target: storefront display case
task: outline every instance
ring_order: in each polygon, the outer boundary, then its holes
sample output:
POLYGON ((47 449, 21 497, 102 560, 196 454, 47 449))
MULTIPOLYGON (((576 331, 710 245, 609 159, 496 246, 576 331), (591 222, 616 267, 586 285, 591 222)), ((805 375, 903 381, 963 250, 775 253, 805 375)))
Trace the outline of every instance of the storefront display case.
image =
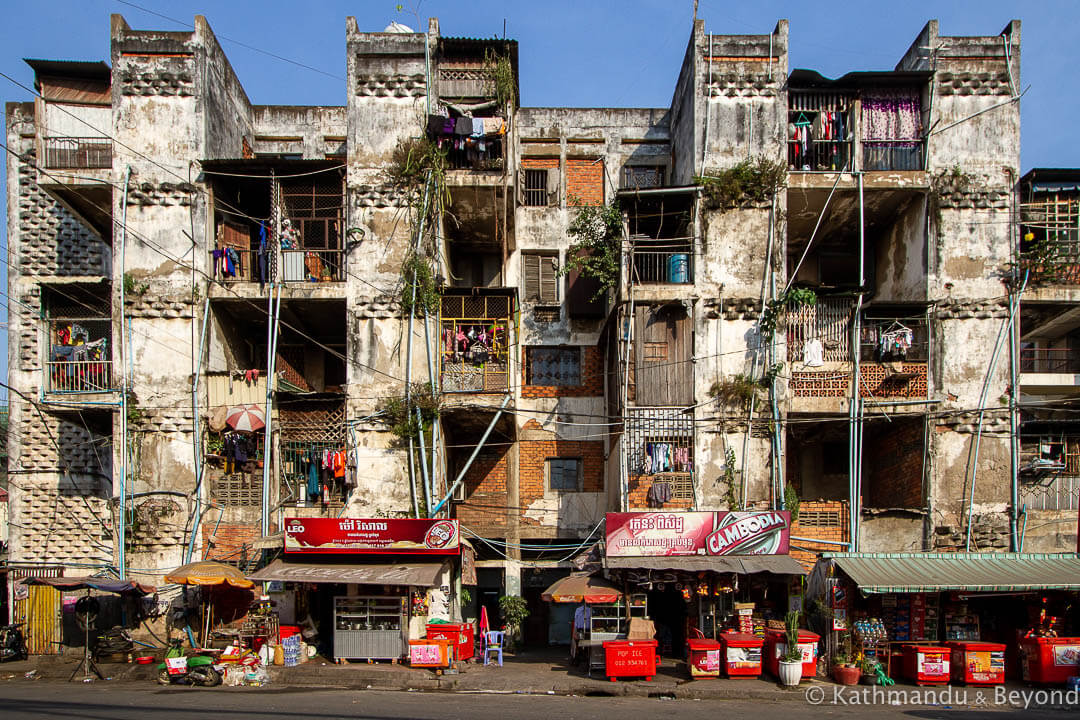
POLYGON ((604 648, 604 643, 608 641, 625 639, 628 631, 628 619, 626 613, 626 607, 623 601, 612 603, 595 603, 591 605, 591 617, 589 625, 589 671, 598 670, 602 671, 606 663, 604 648))
POLYGON ((404 625, 405 597, 389 596, 337 596, 335 600, 334 627, 334 657, 345 659, 399 659, 403 652, 403 640, 402 629, 404 625))

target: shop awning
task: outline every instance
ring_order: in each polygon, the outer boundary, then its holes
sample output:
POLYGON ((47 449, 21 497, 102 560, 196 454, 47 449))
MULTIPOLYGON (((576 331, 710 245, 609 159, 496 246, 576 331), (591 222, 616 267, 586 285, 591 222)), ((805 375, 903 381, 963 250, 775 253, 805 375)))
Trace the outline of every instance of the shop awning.
POLYGON ((433 587, 439 585, 439 578, 448 563, 444 562, 372 563, 356 564, 334 563, 290 562, 278 559, 266 567, 247 576, 250 580, 258 582, 277 581, 290 582, 380 584, 404 586, 433 587))
POLYGON ((746 555, 742 556, 663 556, 641 557, 605 557, 604 567, 610 569, 637 569, 685 571, 689 572, 708 571, 743 574, 768 573, 794 575, 803 575, 807 572, 800 563, 787 555, 746 555))
POLYGON ((1052 590, 1080 590, 1080 556, 1073 554, 989 553, 830 553, 821 555, 823 561, 831 560, 865 593, 911 593, 945 591, 1005 592, 1052 590))
POLYGON ((156 588, 152 585, 143 584, 130 580, 125 580, 79 576, 71 577, 43 577, 33 576, 20 581, 26 585, 50 586, 61 591, 76 591, 89 589, 118 594, 129 594, 144 595, 153 593, 156 588))

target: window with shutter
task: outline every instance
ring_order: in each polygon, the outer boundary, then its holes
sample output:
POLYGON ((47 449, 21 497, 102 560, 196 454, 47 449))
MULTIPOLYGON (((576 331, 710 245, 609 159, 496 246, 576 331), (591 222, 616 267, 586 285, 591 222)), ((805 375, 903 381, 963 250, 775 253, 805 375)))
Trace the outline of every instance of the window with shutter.
POLYGON ((558 290, 557 263, 557 256, 553 254, 523 253, 522 257, 523 265, 523 293, 525 301, 551 305, 559 303, 558 290))
POLYGON ((548 479, 548 486, 551 491, 570 492, 578 492, 582 490, 582 458, 549 458, 546 460, 548 479))

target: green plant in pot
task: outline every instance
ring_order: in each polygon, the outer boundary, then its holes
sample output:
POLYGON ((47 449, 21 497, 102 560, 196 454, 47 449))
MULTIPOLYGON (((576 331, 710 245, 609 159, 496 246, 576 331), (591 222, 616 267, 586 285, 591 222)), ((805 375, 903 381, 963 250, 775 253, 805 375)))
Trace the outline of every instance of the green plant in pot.
POLYGON ((514 648, 519 635, 521 626, 530 613, 529 609, 524 598, 517 596, 501 596, 499 600, 500 611, 506 625, 506 639, 508 647, 514 648))
POLYGON ((799 644, 799 630, 800 612, 792 611, 785 614, 785 630, 784 637, 785 649, 779 661, 779 678, 781 685, 789 687, 797 686, 802 676, 802 654, 799 644))

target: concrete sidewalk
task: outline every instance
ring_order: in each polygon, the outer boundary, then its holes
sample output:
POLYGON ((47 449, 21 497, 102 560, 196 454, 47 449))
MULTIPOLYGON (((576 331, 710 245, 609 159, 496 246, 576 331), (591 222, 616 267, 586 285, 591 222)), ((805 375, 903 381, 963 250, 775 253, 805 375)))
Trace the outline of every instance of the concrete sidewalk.
MULTIPOLYGON (((411 691, 507 694, 661 697, 695 699, 788 700, 805 701, 805 688, 810 684, 832 684, 822 680, 807 680, 797 689, 782 689, 770 678, 690 680, 684 662, 665 659, 652 680, 619 680, 614 683, 603 677, 588 677, 584 670, 570 666, 563 650, 536 650, 506 656, 503 667, 462 662, 440 675, 433 670, 414 668, 402 664, 357 662, 337 664, 319 657, 295 667, 268 666, 272 687, 308 687, 411 691)), ((53 681, 69 679, 80 657, 70 653, 63 656, 39 656, 25 661, 0 663, 0 681, 26 680, 26 673, 33 671, 36 678, 53 681)), ((156 664, 99 663, 102 673, 112 682, 155 682, 157 673, 156 664)), ((83 677, 81 670, 75 681, 83 677)))

